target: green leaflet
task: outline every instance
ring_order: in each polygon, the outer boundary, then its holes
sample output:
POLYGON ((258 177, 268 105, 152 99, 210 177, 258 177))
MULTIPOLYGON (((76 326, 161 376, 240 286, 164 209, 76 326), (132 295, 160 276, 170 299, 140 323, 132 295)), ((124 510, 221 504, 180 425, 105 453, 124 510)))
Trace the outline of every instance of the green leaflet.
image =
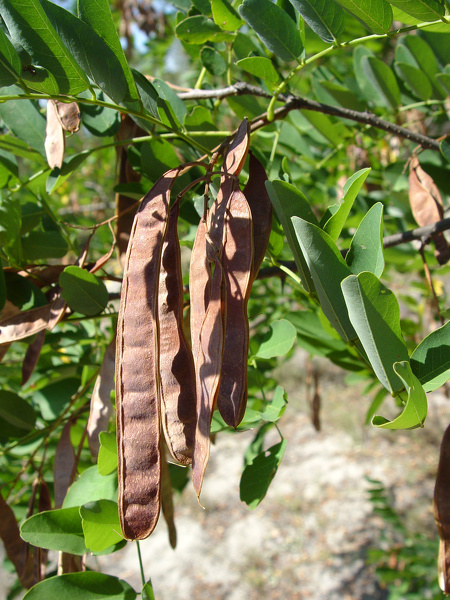
POLYGON ((299 32, 295 24, 286 12, 268 0, 245 0, 240 6, 239 11, 244 20, 252 27, 269 50, 275 54, 284 61, 289 62, 298 58, 302 52, 303 48, 299 32))
POLYGON ((0 390, 0 436, 10 438, 18 438, 22 437, 34 429, 35 426, 36 416, 34 409, 30 404, 15 393, 7 390, 0 390))
POLYGON ((422 22, 436 20, 445 14, 445 8, 443 4, 437 0, 388 0, 390 3, 406 13, 418 19, 422 22))
POLYGON ((434 331, 424 338, 420 344, 416 347, 411 356, 410 361, 412 370, 415 375, 423 386, 426 392, 432 391, 438 388, 446 382, 450 377, 450 320, 444 325, 434 331))
MULTIPOLYGON (((45 157, 44 143, 46 134, 46 120, 32 101, 28 100, 15 100, 2 103, 0 103, 0 117, 11 132, 21 140, 45 157)), ((0 95, 20 94, 24 91, 18 86, 11 86, 7 88, 0 89, 0 95)), ((17 147, 16 141, 8 136, 7 140, 11 139, 11 144, 17 147)), ((16 155, 23 156, 21 144, 20 155, 17 151, 16 155)), ((2 136, 3 141, 6 136, 2 136)))
POLYGON ((240 499, 244 502, 252 509, 256 508, 266 495, 271 482, 275 475, 285 452, 287 441, 283 439, 281 442, 273 446, 266 451, 260 452, 250 463, 246 465, 242 474, 240 484, 240 499))
POLYGON ((342 289, 347 307, 350 320, 359 338, 378 379, 392 394, 402 389, 403 384, 392 368, 394 363, 408 360, 408 352, 401 333, 400 322, 400 313, 397 299, 393 293, 381 283, 373 273, 363 272, 358 275, 351 275, 342 282, 342 289))
POLYGON ((36 391, 33 395, 33 402, 39 406, 43 419, 49 421, 56 419, 63 410, 69 403, 72 397, 78 390, 80 383, 80 379, 73 377, 66 377, 66 378, 50 383, 36 391))
POLYGON ((223 75, 226 71, 227 66, 225 60, 219 52, 213 48, 208 46, 204 46, 200 52, 200 58, 203 65, 212 75, 218 76, 223 75))
POLYGON ((99 433, 100 447, 98 457, 98 470, 101 475, 108 475, 116 471, 118 462, 117 450, 116 435, 112 432, 103 432, 105 431, 99 433))
POLYGON ((100 573, 89 571, 84 572, 64 574, 46 579, 33 587, 25 594, 24 599, 29 600, 47 600, 50 598, 58 598, 70 600, 105 600, 135 600, 137 594, 129 584, 124 581, 112 576, 100 573))
POLYGON ((63 503, 63 508, 78 507, 92 501, 104 499, 111 500, 117 502, 118 489, 117 480, 117 476, 115 472, 104 476, 98 472, 97 464, 83 471, 81 475, 70 487, 63 503))
POLYGON ((123 100, 127 89, 127 82, 121 65, 116 55, 100 36, 86 23, 61 7, 47 0, 40 0, 47 16, 64 43, 83 70, 112 100, 118 104, 123 100))
POLYGON ((314 284, 305 259, 299 248, 294 229, 290 218, 294 216, 299 216, 312 223, 318 224, 317 219, 312 211, 308 202, 304 195, 292 185, 282 180, 273 180, 275 181, 265 183, 268 194, 281 224, 292 252, 295 261, 303 284, 307 292, 314 293, 314 284))
POLYGON ((81 555, 87 552, 84 539, 81 520, 78 507, 72 507, 46 511, 34 515, 24 521, 20 529, 22 539, 37 547, 66 552, 77 555, 81 555))
POLYGON ((276 83, 279 79, 279 75, 272 63, 267 57, 249 57, 238 61, 236 64, 241 68, 250 73, 264 80, 268 83, 276 83))
POLYGON ((337 211, 328 219, 323 227, 324 231, 335 241, 337 241, 355 200, 361 188, 371 169, 370 168, 366 168, 359 171, 350 177, 344 186, 344 195, 341 203, 337 211))
POLYGON ((380 34, 387 33, 392 25, 393 17, 391 6, 384 0, 337 0, 340 4, 364 23, 373 33, 380 34))
POLYGON ((211 19, 203 15, 195 15, 187 18, 180 22, 176 27, 176 34, 178 38, 184 42, 191 44, 203 44, 209 41, 217 43, 223 41, 231 41, 234 36, 232 33, 225 32, 211 19))
POLYGON ((228 0, 211 0, 211 8, 214 21, 219 27, 228 31, 234 31, 240 28, 243 23, 237 12, 233 7, 228 0))
POLYGON ((72 56, 57 33, 47 16, 39 0, 24 0, 20 2, 14 2, 10 0, 0 0, 0 11, 13 40, 17 40, 36 62, 40 66, 48 70, 56 82, 59 93, 75 95, 89 88, 89 81, 83 70, 72 56))
POLYGON ((291 0, 293 5, 302 16, 311 28, 323 41, 331 43, 337 41, 344 29, 344 12, 339 4, 332 0, 291 0))
POLYGON ((59 277, 59 281, 62 295, 68 305, 73 310, 85 315, 92 316, 97 314, 103 311, 107 304, 109 299, 109 294, 102 280, 86 270, 76 266, 70 266, 65 268, 59 277))
POLYGON ((86 545, 92 552, 100 552, 108 548, 121 541, 123 537, 120 533, 120 523, 117 503, 110 500, 98 500, 84 504, 79 510, 82 521, 82 527, 86 545))
POLYGON ((62 258, 67 252, 68 248, 68 244, 59 231, 54 230, 44 231, 33 230, 26 236, 22 239, 22 246, 24 254, 30 261, 39 259, 56 258, 62 258))
POLYGON ((417 97, 425 101, 431 98, 432 93, 432 89, 430 81, 425 73, 408 63, 404 62, 394 62, 395 70, 398 76, 413 93, 417 97))
POLYGON ((265 411, 261 415, 262 419, 268 422, 275 422, 280 419, 285 411, 287 404, 287 394, 283 387, 277 386, 271 403, 267 407, 265 411))
POLYGON ((284 356, 292 347, 295 341, 297 334, 294 326, 288 321, 283 319, 270 323, 271 332, 261 344, 256 354, 257 358, 269 359, 278 356, 284 356))
MULTIPOLYGON (((427 413, 427 400, 425 392, 417 378, 412 372, 408 361, 394 363, 393 369, 403 383, 406 391, 407 397, 406 403, 403 411, 394 420, 390 421, 380 416, 374 416, 371 423, 378 428, 391 429, 412 429, 423 426, 427 413)), ((403 393, 399 395, 402 399, 403 393)))
POLYGON ((350 247, 346 257, 346 261, 352 272, 356 275, 364 271, 371 271, 375 276, 380 277, 384 269, 382 229, 383 203, 376 203, 366 214, 361 221, 359 226, 352 239, 350 247))
POLYGON ((381 60, 371 56, 362 57, 361 64, 362 71, 370 83, 377 91, 378 95, 382 100, 383 105, 396 111, 401 102, 400 91, 395 76, 393 72, 388 65, 381 60))
POLYGON ((317 295, 324 313, 332 325, 344 340, 351 341, 356 338, 356 333, 350 321, 341 288, 341 283, 351 272, 341 255, 334 241, 320 228, 298 217, 292 217, 292 223, 296 234, 297 240, 312 277, 317 295))
POLYGON ((133 76, 121 45, 120 40, 113 21, 108 0, 78 0, 78 16, 94 30, 104 41, 114 53, 120 64, 127 83, 127 90, 124 99, 124 103, 129 103, 129 108, 139 109, 140 101, 138 93, 133 76))
POLYGON ((2 29, 0 29, 0 87, 12 85, 12 84, 16 83, 20 76, 22 69, 21 61, 12 43, 2 29))

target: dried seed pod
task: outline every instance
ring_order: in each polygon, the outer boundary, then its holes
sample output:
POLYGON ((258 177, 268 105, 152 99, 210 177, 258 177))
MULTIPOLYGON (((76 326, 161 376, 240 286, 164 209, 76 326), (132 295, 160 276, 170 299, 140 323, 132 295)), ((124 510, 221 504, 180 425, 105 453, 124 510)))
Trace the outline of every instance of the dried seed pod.
POLYGON ((265 186, 265 182, 267 177, 264 167, 254 155, 250 152, 249 167, 249 178, 243 192, 247 200, 251 210, 253 225, 253 243, 254 249, 252 275, 253 281, 256 277, 261 265, 267 251, 272 225, 272 205, 265 186))
POLYGON ((47 105, 46 137, 45 140, 45 150, 48 164, 52 170, 56 167, 61 168, 63 162, 65 146, 65 136, 63 128, 58 117, 56 101, 49 99, 47 105))
POLYGON ((211 270, 206 251, 206 244, 207 226, 205 221, 201 218, 197 231, 192 251, 190 263, 189 285, 190 295, 190 321, 191 343, 194 362, 198 353, 200 331, 206 312, 209 301, 211 289, 211 270))
POLYGON ((224 296, 223 271, 219 258, 214 261, 214 270, 211 288, 211 294, 199 337, 199 349, 195 360, 197 395, 197 425, 192 466, 193 484, 198 497, 199 497, 210 452, 210 435, 211 421, 217 397, 220 379, 224 338, 224 325, 226 305, 224 296))
POLYGON ((181 169, 173 169, 159 179, 144 199, 134 221, 126 256, 117 329, 116 372, 117 437, 118 445, 119 513, 123 535, 129 539, 142 539, 150 535, 157 523, 160 509, 160 485, 161 469, 160 452, 159 351, 157 318, 160 264, 162 247, 166 231, 171 188, 181 169))
POLYGON ((440 455, 436 479, 433 504, 434 514, 435 519, 440 539, 438 565, 438 572, 439 584, 441 588, 446 594, 450 593, 450 426, 448 426, 444 434, 441 444, 440 455))
POLYGON ((222 263, 226 287, 226 315, 225 336, 218 402, 218 408, 225 422, 232 427, 237 427, 242 420, 245 410, 247 398, 247 366, 249 339, 249 330, 247 312, 247 305, 252 283, 253 255, 253 231, 250 207, 243 193, 238 190, 231 194, 225 217, 222 263))
POLYGON ((177 230, 179 202, 176 202, 170 211, 166 235, 162 251, 159 285, 159 350, 160 386, 162 413, 162 424, 168 448, 174 458, 182 464, 186 465, 191 464, 196 424, 196 396, 194 363, 192 352, 183 328, 183 290, 180 249, 177 230))
POLYGON ((174 518, 173 492, 169 468, 166 458, 166 454, 163 442, 161 448, 161 504, 162 512, 168 528, 169 542, 172 548, 175 549, 177 541, 177 535, 174 518))

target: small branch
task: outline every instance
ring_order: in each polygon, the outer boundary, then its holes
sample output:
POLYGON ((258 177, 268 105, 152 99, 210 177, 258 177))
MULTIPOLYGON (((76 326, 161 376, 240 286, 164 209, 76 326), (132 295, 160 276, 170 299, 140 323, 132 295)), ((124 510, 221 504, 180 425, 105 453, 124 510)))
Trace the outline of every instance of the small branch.
POLYGON ((415 240, 425 240, 431 236, 432 234, 442 232, 450 229, 450 218, 446 218, 427 226, 421 227, 401 233, 394 234, 383 238, 383 247, 386 248, 395 246, 415 240))
MULTIPOLYGON (((350 109, 328 105, 294 95, 286 95, 280 94, 278 99, 286 104, 274 111, 274 119, 283 119, 291 110, 310 110, 334 116, 351 120, 377 128, 406 139, 419 145, 423 148, 439 151, 439 142, 429 137, 400 126, 380 118, 368 111, 362 112, 350 109)), ((231 96, 250 95, 267 98, 272 98, 271 94, 256 86, 242 82, 238 82, 230 86, 214 90, 201 90, 193 89, 187 92, 180 93, 179 97, 184 100, 195 100, 215 98, 225 98, 231 96)), ((267 125, 269 121, 265 112, 251 123, 251 132, 255 131, 267 125)))

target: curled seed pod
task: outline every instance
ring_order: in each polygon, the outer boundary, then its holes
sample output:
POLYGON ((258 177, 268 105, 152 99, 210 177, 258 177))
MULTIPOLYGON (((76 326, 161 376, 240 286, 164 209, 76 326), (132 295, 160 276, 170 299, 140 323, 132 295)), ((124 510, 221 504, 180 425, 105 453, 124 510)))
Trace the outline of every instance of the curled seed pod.
POLYGON ((126 256, 117 331, 116 372, 117 435, 118 445, 119 510, 122 532, 127 539, 142 539, 150 535, 157 523, 160 509, 160 488, 161 466, 160 450, 159 349, 157 316, 160 266, 162 247, 166 231, 171 188, 181 169, 173 169, 159 179, 144 199, 134 221, 126 256))
POLYGON ((196 400, 195 373, 192 352, 183 328, 183 289, 180 250, 177 229, 179 202, 176 202, 170 211, 166 235, 162 251, 159 285, 159 351, 160 386, 162 413, 162 425, 169 450, 173 457, 183 465, 191 464, 196 424, 196 400))
POLYGON ((255 280, 267 250, 272 226, 272 205, 265 186, 267 176, 263 166, 257 158, 250 152, 249 167, 249 178, 243 192, 247 200, 251 210, 253 225, 253 241, 254 249, 252 275, 252 279, 255 280))
POLYGON ((433 504, 434 514, 435 519, 440 539, 438 565, 438 569, 439 583, 441 588, 446 594, 450 593, 450 425, 445 432, 441 444, 440 455, 436 479, 433 504))
POLYGON ((200 331, 206 312, 209 301, 211 289, 211 269, 206 253, 206 237, 207 231, 206 222, 202 219, 199 224, 196 235, 192 251, 190 263, 189 283, 190 299, 190 321, 191 343, 193 356, 195 362, 198 352, 200 331))
POLYGON ((199 335, 199 347, 195 362, 197 393, 197 425, 192 466, 193 482, 194 488, 199 498, 203 480, 210 452, 210 435, 211 421, 217 397, 220 379, 224 338, 225 302, 223 280, 223 271, 220 260, 217 258, 214 263, 214 271, 212 279, 211 294, 203 323, 199 335))
POLYGON ((225 217, 222 263, 226 287, 226 315, 225 336, 218 401, 218 408, 225 422, 232 427, 237 427, 242 420, 245 410, 247 398, 247 366, 249 339, 249 330, 247 312, 247 305, 252 283, 253 255, 253 231, 250 207, 243 193, 235 190, 230 197, 225 217))

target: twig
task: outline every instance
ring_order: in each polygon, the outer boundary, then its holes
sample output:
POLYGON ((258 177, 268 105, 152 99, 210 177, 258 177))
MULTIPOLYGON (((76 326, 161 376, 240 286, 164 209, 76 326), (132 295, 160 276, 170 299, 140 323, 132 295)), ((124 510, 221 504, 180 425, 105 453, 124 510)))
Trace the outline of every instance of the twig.
MULTIPOLYGON (((283 119, 291 110, 310 110, 334 116, 351 120, 383 130, 413 142, 425 149, 439 151, 439 142, 429 137, 400 126, 380 118, 374 114, 367 111, 362 112, 350 109, 328 105, 308 99, 293 95, 286 95, 280 94, 279 100, 286 103, 274 112, 274 119, 283 119)), ((256 86, 243 82, 238 82, 230 86, 213 90, 204 90, 192 89, 187 92, 180 93, 179 97, 184 100, 196 100, 212 98, 223 98, 231 96, 250 95, 268 98, 272 98, 271 94, 256 86)), ((255 119, 251 124, 251 132, 268 125, 267 112, 255 119)))

